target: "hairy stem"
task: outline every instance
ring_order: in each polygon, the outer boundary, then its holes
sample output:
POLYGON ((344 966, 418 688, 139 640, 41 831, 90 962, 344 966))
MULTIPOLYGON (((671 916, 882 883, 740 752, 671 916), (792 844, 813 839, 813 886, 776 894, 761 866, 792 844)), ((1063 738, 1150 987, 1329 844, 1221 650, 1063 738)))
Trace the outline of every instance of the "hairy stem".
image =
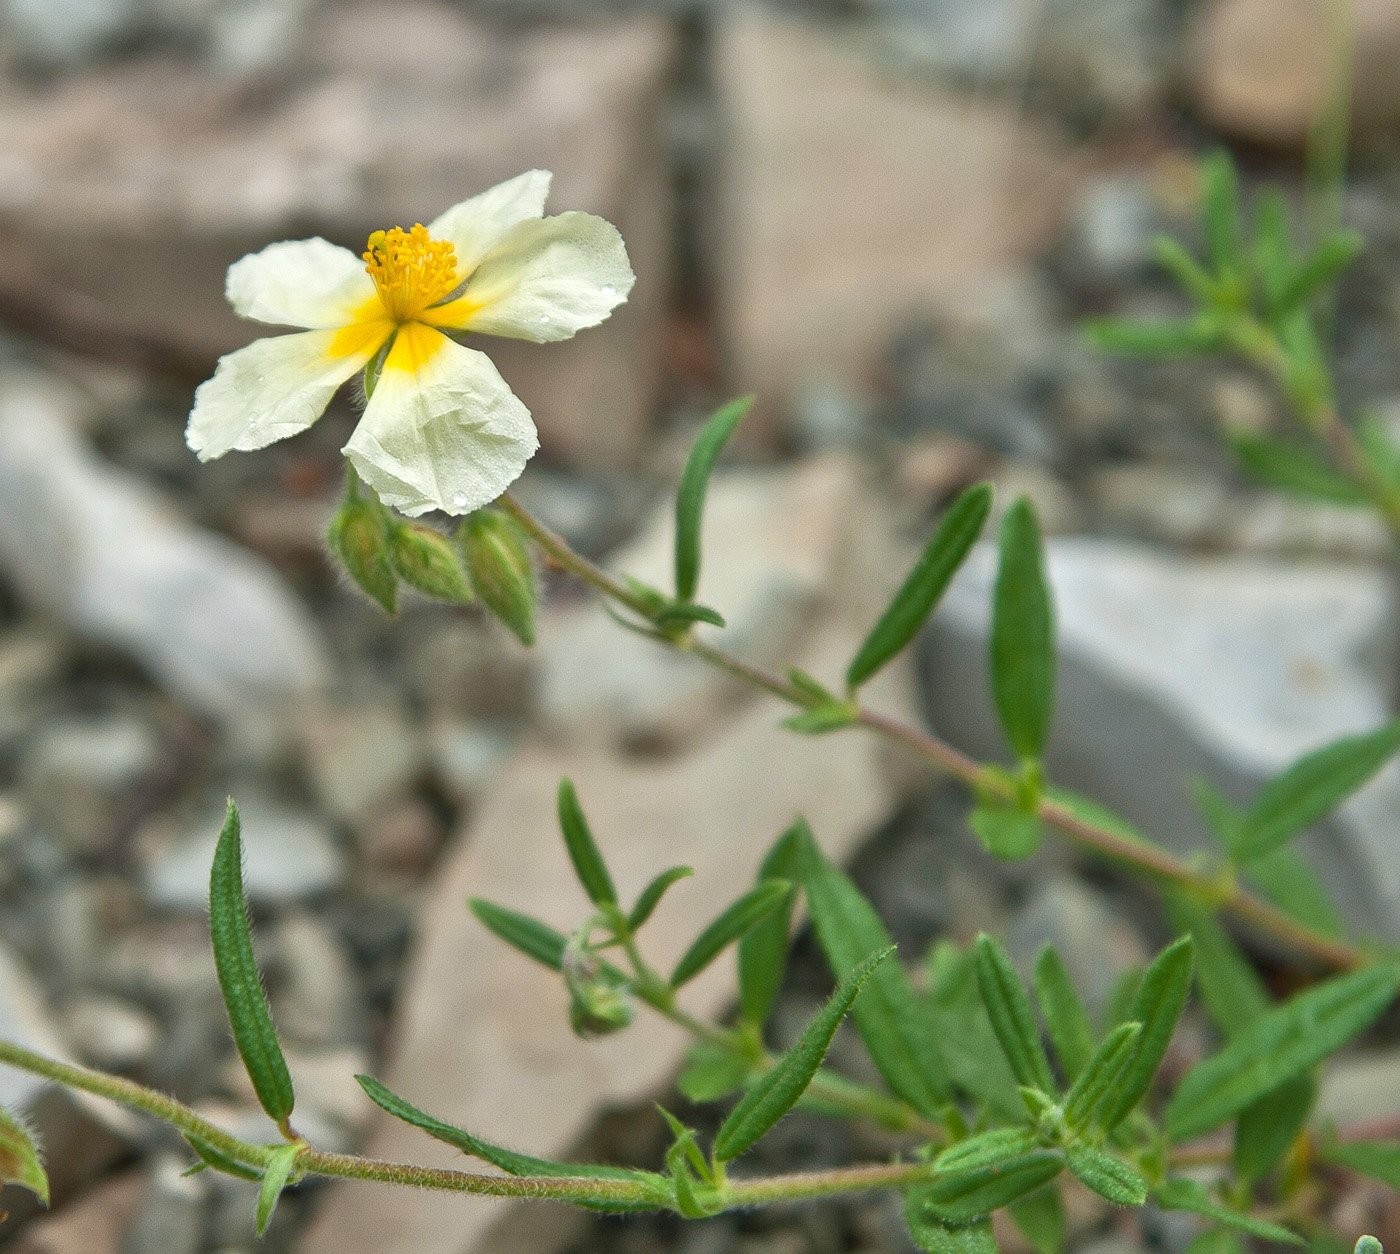
MULTIPOLYGON (((1041 799, 1037 810, 1043 822, 1083 848, 1131 868, 1153 881, 1205 897, 1250 926, 1327 968, 1350 970, 1363 964, 1366 956, 1358 949, 1301 923, 1236 884, 1223 891, 1216 878, 1193 867, 1158 846, 1138 842, 1075 816, 1057 802, 1041 799)), ((859 706, 854 723, 908 749, 932 765, 973 787, 997 793, 1008 788, 992 771, 939 738, 859 706)), ((649 619, 651 610, 643 598, 583 556, 506 493, 498 503, 520 523, 554 565, 578 577, 606 597, 649 619)), ((802 694, 782 677, 744 661, 690 633, 677 637, 657 632, 654 638, 661 643, 692 655, 761 690, 803 709, 809 704, 802 694)), ((1400 537, 1400 498, 1395 498, 1393 523, 1400 537)), ((1343 434, 1354 444, 1349 431, 1342 427, 1343 434)))

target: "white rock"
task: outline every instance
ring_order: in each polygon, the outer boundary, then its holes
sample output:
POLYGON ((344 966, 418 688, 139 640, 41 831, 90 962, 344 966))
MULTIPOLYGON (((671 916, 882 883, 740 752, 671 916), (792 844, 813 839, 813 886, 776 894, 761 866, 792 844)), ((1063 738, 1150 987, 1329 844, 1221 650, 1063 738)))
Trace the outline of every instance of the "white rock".
POLYGON ((414 781, 423 759, 419 734, 400 707, 389 700, 362 704, 330 704, 312 709, 303 720, 303 741, 311 778, 320 800, 332 814, 351 824, 363 822, 380 806, 399 797, 414 781))
POLYGON ((82 634, 122 650, 150 671, 159 683, 198 712, 223 722, 236 737, 259 745, 274 736, 278 714, 324 685, 328 668, 323 645, 310 616, 267 565, 231 543, 182 521, 135 479, 99 461, 73 428, 79 405, 67 391, 37 377, 8 377, 0 382, 0 563, 24 600, 82 634))
MULTIPOLYGON (((1343 735, 1374 728, 1388 718, 1395 677, 1397 604, 1393 583, 1378 569, 1335 563, 1171 556, 1136 544, 1070 537, 1049 543, 1049 571, 1056 598, 1060 658, 1056 716, 1047 759, 1052 779, 1112 806, 1158 841, 1183 852, 1209 841, 1190 801, 1190 782, 1203 775, 1243 803, 1261 783, 1307 751, 1343 735)), ((946 595, 924 644, 926 700, 931 719, 949 741, 981 757, 1006 753, 987 690, 986 645, 995 552, 980 545, 946 595)), ((1400 934, 1400 771, 1389 767, 1314 838, 1302 842, 1356 927, 1400 934)))
POLYGON ((79 1056, 99 1068, 124 1072, 140 1066, 149 1059, 157 1043, 159 1028, 154 1016, 142 1008, 121 999, 101 994, 86 994, 77 998, 64 1009, 62 1020, 65 1035, 79 1056))

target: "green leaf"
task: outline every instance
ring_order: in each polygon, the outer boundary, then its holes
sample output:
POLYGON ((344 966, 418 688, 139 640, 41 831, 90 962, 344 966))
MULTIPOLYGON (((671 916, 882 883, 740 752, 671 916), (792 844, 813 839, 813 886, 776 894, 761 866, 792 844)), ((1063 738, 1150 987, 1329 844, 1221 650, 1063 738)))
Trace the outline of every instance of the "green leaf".
POLYGON ((1008 1209, 1012 1221, 1037 1254, 1061 1254, 1066 1241, 1067 1223, 1063 1199, 1058 1186, 1047 1186, 1014 1201, 1008 1209))
POLYGON ((934 1160, 935 1169, 940 1173, 964 1172, 991 1166, 1004 1161, 1021 1156, 1035 1147, 1035 1133, 1025 1126, 995 1128, 973 1135, 946 1148, 934 1160))
POLYGON ((1295 273, 1294 246, 1288 215, 1288 207, 1282 191, 1275 186, 1261 190, 1256 202, 1252 256, 1253 266, 1264 294, 1266 306, 1272 307, 1295 273))
POLYGON ((1341 913, 1315 871, 1299 853, 1290 847, 1283 847, 1254 861, 1248 867, 1248 876, 1268 899, 1296 920, 1329 936, 1340 937, 1343 929, 1341 913))
POLYGON ((984 1168, 937 1177, 926 1189, 923 1200, 926 1211, 945 1221, 955 1223, 969 1222, 1010 1203, 1047 1183, 1057 1175, 1063 1166, 1063 1160, 1056 1153, 1038 1150, 984 1168))
POLYGON ((1087 1012, 1058 953, 1048 944, 1037 957, 1033 981, 1038 1003, 1066 1079, 1072 1083, 1076 1081, 1095 1053, 1094 1033, 1087 1012))
POLYGON ((437 531, 422 524, 398 523, 392 529, 390 536, 391 559, 395 572, 404 582, 424 595, 459 605, 471 603, 475 598, 451 542, 437 531))
POLYGON ((216 971, 237 1049, 263 1109, 275 1122, 283 1123, 293 1111, 294 1097, 292 1082, 275 1031, 254 956, 243 889, 241 832, 238 811, 230 798, 226 818, 217 843, 211 875, 210 900, 210 928, 216 971))
POLYGON ((1176 926, 1192 935, 1196 948, 1196 976, 1202 999, 1211 1018, 1227 1038, 1233 1039, 1270 1009, 1271 998, 1253 967, 1239 950, 1215 915, 1195 901, 1180 894, 1168 896, 1169 912, 1176 926))
POLYGON ((1011 506, 1001 524, 1000 561, 994 592, 991 655, 992 682, 997 706, 1009 743, 1021 759, 1038 758, 1044 749, 1053 711, 1055 672, 1053 607, 1043 568, 1043 552, 1038 522, 1029 500, 1022 496, 1011 506))
POLYGON ((1153 240, 1154 254, 1157 262, 1178 284, 1193 301, 1205 309, 1215 304, 1219 293, 1218 284, 1177 240, 1165 235, 1159 235, 1153 240))
POLYGON ((1131 823, 1113 810, 1099 802, 1067 789, 1052 785, 1042 789, 1045 799, 1065 810, 1080 821, 1099 827, 1123 839, 1139 845, 1151 846, 1153 842, 1131 823))
POLYGON ((1224 346, 1225 338, 1219 321, 1212 313, 1202 313, 1192 317, 1179 319, 1134 320, 1107 317, 1088 320, 1084 327, 1090 344, 1101 351, 1126 356, 1158 358, 1170 358, 1194 356, 1214 351, 1224 346))
POLYGON ((49 1183, 36 1141, 21 1119, 4 1107, 0 1107, 0 1182, 22 1186, 32 1192, 46 1208, 50 1203, 49 1183))
POLYGON ((969 826, 989 853, 1000 860, 1011 861, 1029 857, 1038 849, 1043 833, 1042 824, 1037 814, 1013 807, 989 802, 979 802, 968 815, 969 826))
POLYGON ((1128 1013, 1130 1019, 1142 1023, 1142 1032, 1132 1057, 1100 1109, 1098 1119, 1105 1130, 1111 1130, 1129 1114, 1148 1091, 1165 1055, 1190 990, 1193 966, 1194 946, 1190 936, 1184 936, 1163 950, 1145 972, 1128 1013))
POLYGON ((1210 1131, 1235 1116, 1265 1094, 1315 1065, 1369 1026, 1390 1003, 1400 982, 1400 971, 1392 964, 1381 964, 1327 980, 1299 994, 1255 1020, 1218 1053, 1195 1066, 1181 1082, 1167 1109, 1166 1124, 1169 1137, 1178 1141, 1210 1131))
POLYGON ((474 511, 463 520, 454 538, 471 578, 472 585, 484 606, 527 647, 534 645, 535 635, 534 619, 538 592, 528 539, 516 520, 497 509, 487 508, 474 511))
POLYGON ((860 687, 909 644, 927 620, 981 532, 992 505, 993 494, 990 484, 979 484, 963 492, 948 509, 913 569, 857 652, 848 669, 846 679, 850 691, 860 687))
POLYGON ((1113 1204, 1123 1206, 1140 1206, 1146 1201, 1148 1190, 1146 1180, 1135 1169, 1112 1154, 1091 1145, 1076 1143, 1067 1148, 1067 1159, 1071 1172, 1086 1186, 1113 1204))
POLYGON ((1206 1229, 1193 1238, 1186 1248, 1185 1254, 1246 1254, 1238 1232, 1227 1227, 1220 1226, 1206 1229))
POLYGON ((722 1124, 714 1143, 714 1158, 728 1162, 753 1145, 792 1109, 810 1084, 822 1062, 840 1023, 873 971, 893 953, 892 946, 870 956, 843 979, 830 999, 804 1031, 796 1044, 765 1074, 754 1083, 722 1124))
POLYGON ((1178 1177, 1168 1179, 1152 1191, 1152 1200, 1164 1210, 1196 1213, 1263 1239, 1291 1244, 1304 1244, 1303 1240, 1287 1228, 1231 1210, 1215 1200, 1203 1185, 1189 1178, 1178 1177))
POLYGON ((792 883, 785 880, 769 880, 763 882, 735 901, 704 929, 678 962, 670 980, 671 988, 679 988, 697 975, 728 946, 736 941, 790 897, 792 883))
POLYGON ((1306 1122, 1316 1095, 1316 1083, 1311 1075, 1305 1074, 1286 1082, 1245 1108, 1236 1124, 1233 1157, 1236 1172, 1245 1183, 1253 1184, 1262 1179, 1279 1164, 1306 1122))
POLYGON ((1206 157, 1202 165, 1203 194, 1202 199, 1203 221, 1208 255, 1217 272, 1225 272, 1238 267, 1243 251, 1240 220, 1240 199, 1238 177, 1232 160, 1225 150, 1217 150, 1206 157))
POLYGON ((836 700, 801 712, 782 720, 781 725, 788 730, 807 735, 820 735, 852 726, 858 717, 859 711, 856 705, 851 701, 836 700))
POLYGON ((634 932, 640 929, 649 919, 669 888, 679 881, 694 874, 693 868, 686 866, 675 866, 663 872, 652 880, 640 893, 628 919, 629 929, 634 932))
POLYGON ((946 1224, 930 1214, 927 1207, 923 1186, 908 1190, 905 1201, 906 1219, 910 1235, 915 1245, 931 1254, 999 1254, 990 1220, 985 1219, 963 1224, 946 1224))
MULTIPOLYGON (((930 1015, 898 962, 888 962, 876 969, 852 1014, 867 1052, 889 1087, 921 1114, 935 1119, 952 1095, 930 1015)), ((821 947, 833 972, 849 971, 869 953, 883 950, 893 942, 872 906, 847 876, 827 860, 804 825, 802 841, 802 885, 821 947)))
POLYGON ((299 1143, 292 1143, 280 1147, 273 1152, 263 1173, 256 1206, 256 1231, 259 1238, 265 1234, 279 1199, 296 1165, 297 1158, 307 1146, 299 1143))
MULTIPOLYGON (((634 1181, 660 1189, 660 1196, 666 1197, 669 1193, 664 1181, 654 1173, 604 1165, 563 1163, 522 1154, 486 1142, 459 1128, 430 1116, 394 1093, 377 1080, 358 1074, 355 1079, 369 1099, 392 1116, 469 1155, 489 1163, 510 1175, 634 1181)), ((642 1210, 655 1208, 656 1200, 625 1203, 601 1199, 593 1206, 606 1210, 642 1210)))
POLYGON ((1002 1120, 1019 1121, 1024 1115, 1016 1080, 999 1045, 978 990, 975 957, 969 952, 960 952, 952 942, 935 944, 928 957, 928 1007, 941 1053, 952 1081, 1002 1120))
POLYGON ((1270 316, 1275 319, 1282 319, 1293 313, 1324 286, 1331 282, 1352 265, 1364 249, 1364 241, 1358 233, 1347 229, 1333 234, 1319 244, 1292 276, 1280 289, 1270 304, 1270 316))
POLYGON ((250 1181, 259 1181, 263 1178, 260 1171, 227 1155, 203 1139, 186 1132, 182 1135, 199 1161, 190 1171, 201 1170, 206 1167, 220 1173, 250 1181))
POLYGON ((1300 832, 1318 821, 1365 783, 1400 749, 1400 718, 1366 734, 1345 737, 1303 756, 1265 786, 1243 816, 1234 836, 1232 853, 1237 862, 1244 866, 1284 845, 1300 832))
POLYGON ((1400 1192, 1400 1141, 1372 1140, 1324 1144, 1320 1155, 1324 1161, 1351 1169, 1400 1192))
POLYGON ((1253 477, 1262 483, 1302 497, 1343 505, 1365 505, 1367 498, 1357 485, 1334 469, 1313 451, 1297 443, 1241 430, 1230 430, 1225 435, 1240 463, 1253 477))
POLYGON ((1001 942, 985 933, 978 937, 974 948, 979 989, 998 1040, 1019 1083, 1053 1095, 1057 1090, 1041 1041, 1030 1000, 1001 942))
POLYGON ((702 1042, 691 1047, 686 1056, 686 1065, 677 1080, 677 1086, 688 1100, 697 1104, 714 1101, 743 1087, 749 1079, 750 1067, 748 1061, 734 1049, 719 1045, 702 1042))
POLYGON ((560 781, 557 800, 558 819, 569 856, 580 882, 591 901, 598 906, 617 905, 616 891, 601 853, 593 837, 572 782, 566 778, 560 781))
POLYGON ((1064 1107, 1065 1120, 1071 1129, 1076 1131, 1086 1126, 1134 1057, 1143 1028, 1141 1022, 1128 1022, 1119 1025, 1108 1034, 1065 1098, 1064 1107))
POLYGON ((561 970, 567 939, 561 933, 536 919, 479 898, 471 898, 468 903, 470 910, 484 926, 499 938, 538 962, 554 970, 561 970))
POLYGON ((1400 488, 1400 450, 1391 434, 1389 424, 1374 412, 1362 416, 1355 433, 1367 460, 1376 473, 1392 488, 1400 488))
POLYGON ((692 446, 679 485, 676 504, 675 569, 676 600, 683 602, 692 601, 697 589, 701 564, 701 527, 704 502, 710 475, 721 452, 739 423, 751 408, 754 397, 746 396, 732 401, 720 408, 706 423, 692 446))
POLYGON ((740 1004, 743 1017, 750 1023, 760 1027, 766 1022, 781 985, 787 961, 791 923, 797 895, 796 884, 801 878, 803 845, 807 826, 799 820, 780 836, 768 852, 758 872, 758 880, 786 880, 794 884, 783 902, 748 931, 739 941, 738 958, 740 1004))
POLYGON ((658 1103, 656 1108, 667 1124, 675 1139, 668 1160, 677 1149, 684 1154, 685 1160, 696 1173, 698 1178, 713 1184, 713 1172, 698 1147, 695 1131, 687 1127, 674 1115, 658 1103))

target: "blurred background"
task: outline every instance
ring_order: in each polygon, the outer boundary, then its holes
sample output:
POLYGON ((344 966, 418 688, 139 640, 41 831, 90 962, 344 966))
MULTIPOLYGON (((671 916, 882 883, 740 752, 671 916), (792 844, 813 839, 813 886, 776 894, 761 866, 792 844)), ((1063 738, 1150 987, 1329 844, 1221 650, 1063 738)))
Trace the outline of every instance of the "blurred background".
MULTIPOLYGON (((725 4, 688 0, 2 0, 0 23, 0 1034, 170 1089, 247 1136, 271 1136, 233 1057, 209 955, 204 907, 209 859, 227 793, 242 806, 261 961, 298 1084, 298 1125, 322 1145, 451 1164, 445 1147, 379 1122, 350 1077, 369 1070, 436 1114, 529 1151, 655 1164, 666 1144, 654 1098, 707 1126, 672 1088, 686 1042, 652 1022, 600 1043, 573 1039, 556 982, 486 937, 462 907, 469 893, 533 911, 568 931, 585 916, 553 829, 552 793, 571 774, 625 894, 679 860, 697 867, 653 925, 659 963, 750 880, 766 845, 800 809, 878 904, 911 963, 932 943, 1000 927, 1023 962, 1053 938, 1093 1005, 1169 931, 1152 899, 1052 842, 1026 863, 993 864, 967 832, 963 797, 855 735, 807 741, 776 730, 777 710, 618 631, 572 587, 549 579, 539 647, 529 653, 477 613, 410 601, 392 621, 338 579, 323 549, 355 410, 344 398, 304 437, 200 467, 182 440, 192 392, 221 354, 255 337, 222 299, 227 264, 273 240, 319 234, 359 250, 371 229, 413 223, 528 167, 555 171, 550 210, 588 209, 621 227, 639 283, 613 319, 561 346, 482 342, 536 416, 544 444, 518 495, 586 554, 664 578, 667 498, 697 425, 723 398, 753 390, 759 401, 711 498, 702 599, 721 608, 743 655, 835 677, 950 495, 980 477, 1033 498, 1051 540, 1065 666, 1051 768, 1180 849, 1204 841, 1187 788, 1201 774, 1240 798, 1306 747, 1377 722, 1393 707, 1400 654, 1388 539, 1369 513, 1289 499, 1241 480, 1219 432, 1282 429, 1287 415, 1265 382, 1235 365, 1111 362, 1087 347, 1078 323, 1091 312, 1172 313, 1180 306, 1151 259, 1157 232, 1194 240, 1198 155, 1227 143, 1251 184, 1281 181, 1303 229, 1346 221, 1367 239, 1331 324, 1344 406, 1400 425, 1400 6, 1390 0, 853 0, 725 4), (1337 90, 1349 23, 1355 39, 1350 93, 1337 90)), ((731 1254, 906 1254, 897 1197, 698 1222, 610 1219, 352 1186, 289 1193, 263 1249, 311 1254, 731 1254)), ((47 1146, 56 1207, 48 1216, 6 1188, 0 1245, 19 1254, 230 1254, 253 1250, 251 1185, 182 1173, 188 1155, 160 1130, 4 1072, 0 1099, 27 1112, 47 1146)), ((909 663, 882 679, 875 704, 932 723, 970 752, 999 755, 981 673, 989 565, 977 558, 909 663)), ((1400 783, 1385 775, 1313 842, 1350 928, 1400 936, 1400 783)), ((767 1170, 807 1168, 891 1153, 881 1133, 796 1115, 754 1155, 767 1170)), ((1400 1050, 1381 1041, 1328 1073, 1322 1110, 1341 1121, 1400 1112, 1400 1050)), ((1194 1231, 1182 1216, 1105 1214, 1085 1199, 1072 1215, 1074 1250, 1180 1253, 1194 1231)), ((828 986, 820 957, 802 940, 776 1020, 775 1041, 793 1036, 828 986)), ((1400 1239, 1395 1196, 1359 1184, 1338 1203, 1338 1229, 1400 1239)), ((696 1013, 724 1014, 730 976, 719 968, 693 987, 696 1013)), ((1277 989, 1298 978, 1278 953, 1253 952, 1277 989)), ((1186 1022, 1178 1066, 1205 1042, 1202 1022, 1186 1022)))

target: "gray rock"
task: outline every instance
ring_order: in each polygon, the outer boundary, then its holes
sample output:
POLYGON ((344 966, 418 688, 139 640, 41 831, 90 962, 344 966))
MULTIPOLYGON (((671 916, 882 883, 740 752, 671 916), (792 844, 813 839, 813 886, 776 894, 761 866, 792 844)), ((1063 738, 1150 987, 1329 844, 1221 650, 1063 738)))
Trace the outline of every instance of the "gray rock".
POLYGON ((62 1026, 66 1039, 83 1060, 101 1069, 125 1073, 141 1068, 151 1057, 157 1044, 159 1025, 150 1012, 125 1000, 101 994, 86 994, 75 999, 67 1005, 62 1014, 62 1026))
POLYGON ((1155 266, 1154 237, 1167 227, 1149 179, 1140 174, 1115 174, 1085 186, 1073 210, 1068 246, 1075 279, 1110 286, 1133 282, 1151 274, 1155 266))
POLYGON ((511 739, 500 731, 480 724, 441 719, 428 730, 428 753, 436 778, 450 797, 459 804, 465 804, 476 798, 491 781, 511 748, 511 739))
POLYGON ((1339 1127, 1391 1119, 1400 1114, 1400 1051, 1393 1049, 1382 1051, 1348 1053, 1329 1060, 1323 1071, 1315 1113, 1315 1119, 1333 1122, 1339 1127))
POLYGON ((225 540, 189 526, 158 501, 144 485, 94 457, 74 428, 81 402, 50 380, 10 375, 0 381, 0 563, 23 599, 78 632, 124 651, 149 670, 156 680, 195 710, 223 722, 237 739, 256 746, 278 738, 278 715, 322 686, 329 667, 313 620, 268 566, 225 540))
POLYGON ((343 1045, 362 1042, 366 1034, 366 1011, 351 960, 338 936, 312 914, 297 912, 279 920, 268 936, 273 1007, 279 1030, 292 1040, 313 1046, 343 1045))
POLYGON ((187 1160, 168 1154, 162 1154, 155 1159, 149 1171, 147 1191, 138 1212, 138 1217, 123 1246, 123 1254, 200 1254, 203 1243, 208 1188, 203 1175, 185 1176, 187 1160))
MULTIPOLYGON (((1159 842, 1184 853, 1208 840, 1190 801, 1190 782, 1202 775, 1240 802, 1299 755, 1345 734, 1375 727, 1388 718, 1396 676, 1396 595, 1388 576, 1372 568, 1328 563, 1169 556, 1137 545, 1070 537, 1049 544, 1049 570, 1056 598, 1060 655, 1056 718, 1047 757, 1051 778, 1113 807, 1159 842)), ((985 658, 995 551, 981 545, 952 585, 922 644, 926 707, 932 722, 949 741, 979 756, 1002 757, 1006 752, 989 697, 985 658)), ((1355 797, 1335 819, 1300 843, 1357 929, 1400 934, 1400 771, 1392 766, 1355 797)))
MULTIPOLYGON (((347 869, 345 856, 326 825, 309 812, 285 805, 257 792, 243 791, 237 799, 242 819, 245 891, 252 902, 267 905, 285 904, 321 895, 341 883, 347 869)), ((162 909, 200 911, 207 908, 210 866, 224 816, 222 807, 179 829, 156 833, 142 869, 142 884, 149 903, 162 909)))
POLYGON ((24 753, 20 771, 25 793, 34 814, 48 831, 73 851, 84 855, 99 852, 115 829, 121 807, 161 763, 161 745, 145 721, 121 714, 57 721, 45 727, 24 753))
POLYGON ((302 740, 311 779, 321 802, 335 816, 352 825, 363 824, 376 809, 396 799, 412 785, 422 766, 421 738, 400 707, 390 700, 356 704, 336 703, 310 710, 303 720, 302 740))
POLYGON ((88 61, 140 28, 142 16, 139 0, 5 0, 0 16, 4 31, 10 38, 23 58, 46 68, 74 67, 88 61))

